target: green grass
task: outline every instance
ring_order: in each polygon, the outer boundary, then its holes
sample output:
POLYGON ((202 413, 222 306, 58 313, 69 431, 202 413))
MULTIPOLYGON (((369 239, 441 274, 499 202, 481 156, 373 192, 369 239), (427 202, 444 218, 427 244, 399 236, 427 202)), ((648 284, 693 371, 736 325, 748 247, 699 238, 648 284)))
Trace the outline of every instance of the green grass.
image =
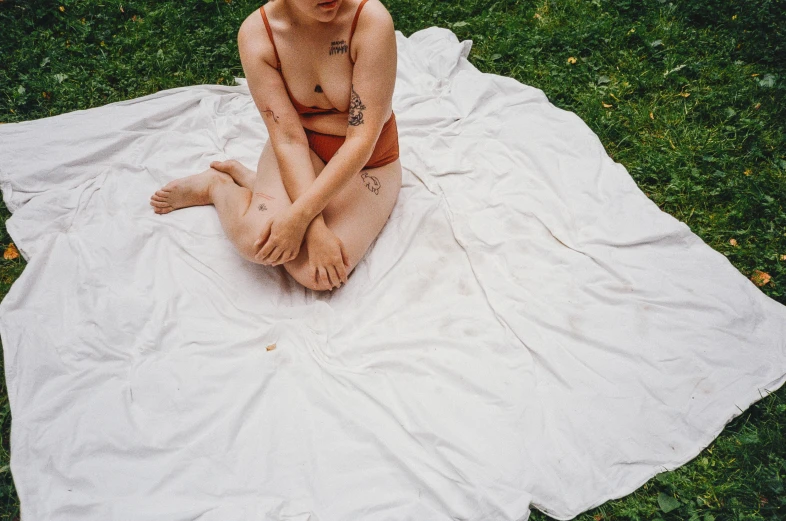
MULTIPOLYGON (((759 270, 772 276, 761 291, 786 304, 786 81, 786 0, 743 2, 720 0, 635 0, 486 1, 386 0, 398 28, 405 34, 434 25, 451 28, 461 38, 475 41, 470 60, 483 71, 510 76, 543 90, 555 105, 578 114, 596 132, 610 155, 628 169, 637 183, 660 208, 684 222, 747 277, 759 270)), ((0 40, 0 123, 29 120, 136 97, 168 88, 201 83, 232 83, 232 76, 242 76, 234 37, 241 20, 260 4, 241 0, 79 0, 47 1, 0 0, 0 23, 5 32, 0 40)), ((722 435, 694 460, 674 472, 658 475, 634 493, 577 517, 581 520, 786 520, 786 390, 781 390, 757 403, 726 427, 722 435)), ((0 520, 15 520, 20 509, 8 466, 10 411, 4 386, 0 391, 0 520)), ((0 262, 0 296, 4 296, 25 265, 20 259, 0 262)), ((10 213, 0 207, 0 246, 10 243, 4 224, 10 213)), ((534 520, 549 519, 535 512, 534 520)))

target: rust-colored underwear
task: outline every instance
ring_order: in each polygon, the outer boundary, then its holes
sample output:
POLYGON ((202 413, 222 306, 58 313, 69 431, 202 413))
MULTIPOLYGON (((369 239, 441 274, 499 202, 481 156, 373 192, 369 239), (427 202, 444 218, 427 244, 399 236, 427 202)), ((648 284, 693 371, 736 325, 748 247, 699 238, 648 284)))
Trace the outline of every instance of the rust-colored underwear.
MULTIPOLYGON (((397 160, 399 156, 398 134, 395 116, 392 112, 390 118, 384 124, 371 156, 364 168, 375 168, 389 164, 397 160)), ((326 163, 333 157, 345 140, 345 136, 325 134, 304 128, 310 148, 326 163)), ((288 95, 298 114, 320 114, 343 113, 335 108, 323 108, 314 106, 310 107, 300 103, 293 97, 281 72, 281 64, 267 17, 263 5, 260 10, 269 38, 273 46, 277 62, 277 69, 281 77, 288 95)), ((357 9, 351 28, 347 49, 349 49, 360 13, 367 0, 362 0, 357 9)))

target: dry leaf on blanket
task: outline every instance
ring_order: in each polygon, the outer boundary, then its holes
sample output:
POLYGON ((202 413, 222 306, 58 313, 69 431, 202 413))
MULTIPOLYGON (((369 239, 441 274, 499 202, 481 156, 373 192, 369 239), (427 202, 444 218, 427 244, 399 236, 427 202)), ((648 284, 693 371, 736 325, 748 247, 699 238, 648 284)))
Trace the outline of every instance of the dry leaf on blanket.
POLYGON ((272 343, 274 344, 271 344, 266 347, 266 351, 271 351, 276 349, 276 343, 272 343))
POLYGON ((17 249, 13 243, 10 243, 9 245, 4 252, 3 257, 6 260, 11 260, 15 259, 19 257, 19 253, 17 249))
POLYGON ((759 287, 764 285, 770 282, 771 277, 768 273, 758 270, 754 270, 750 280, 759 287))

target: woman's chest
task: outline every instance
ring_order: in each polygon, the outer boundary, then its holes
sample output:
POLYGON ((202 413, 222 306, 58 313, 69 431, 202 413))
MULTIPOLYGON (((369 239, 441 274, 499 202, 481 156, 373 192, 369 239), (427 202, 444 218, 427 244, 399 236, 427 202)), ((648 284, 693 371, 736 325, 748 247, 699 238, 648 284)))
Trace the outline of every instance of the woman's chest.
POLYGON ((284 38, 281 46, 278 50, 282 74, 292 97, 299 103, 308 107, 335 108, 346 113, 349 108, 353 65, 350 59, 348 36, 337 33, 319 38, 284 38))

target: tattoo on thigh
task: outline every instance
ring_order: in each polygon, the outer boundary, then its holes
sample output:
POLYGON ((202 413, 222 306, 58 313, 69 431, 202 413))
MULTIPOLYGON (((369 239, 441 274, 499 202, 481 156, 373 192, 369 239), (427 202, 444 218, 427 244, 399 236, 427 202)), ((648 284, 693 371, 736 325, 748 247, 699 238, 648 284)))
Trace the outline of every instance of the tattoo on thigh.
POLYGON ((261 211, 265 211, 267 210, 267 206, 263 203, 262 203, 258 205, 258 210, 261 211))
POLYGON ((349 111, 349 118, 348 123, 352 126, 358 126, 364 123, 363 118, 363 112, 361 112, 367 108, 362 102, 353 85, 351 87, 351 95, 349 111))
POLYGON ((335 55, 347 53, 350 50, 345 40, 341 39, 343 40, 332 41, 330 45, 329 55, 335 55))
POLYGON ((361 172, 361 177, 364 183, 368 190, 377 195, 379 194, 379 189, 381 188, 381 184, 379 180, 374 176, 369 175, 365 172, 361 172))

